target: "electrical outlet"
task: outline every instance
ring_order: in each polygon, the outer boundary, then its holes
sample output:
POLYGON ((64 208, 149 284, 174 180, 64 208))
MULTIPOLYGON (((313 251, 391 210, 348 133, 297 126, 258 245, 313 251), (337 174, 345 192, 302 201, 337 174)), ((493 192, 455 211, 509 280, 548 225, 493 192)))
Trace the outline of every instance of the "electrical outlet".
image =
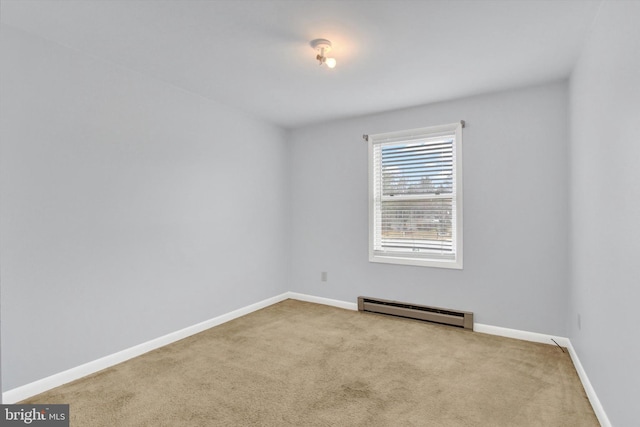
POLYGON ((321 272, 321 281, 323 282, 327 282, 327 272, 321 272))
POLYGON ((581 330, 581 316, 578 312, 577 317, 577 325, 579 330, 581 330))

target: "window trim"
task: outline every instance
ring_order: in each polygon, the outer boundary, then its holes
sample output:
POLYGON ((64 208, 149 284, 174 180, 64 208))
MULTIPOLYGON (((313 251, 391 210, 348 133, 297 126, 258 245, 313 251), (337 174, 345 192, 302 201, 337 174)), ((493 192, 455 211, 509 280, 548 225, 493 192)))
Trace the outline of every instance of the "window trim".
POLYGON ((383 133, 368 136, 368 168, 369 202, 369 261, 373 262, 454 269, 463 269, 463 179, 462 156, 462 133, 463 121, 450 124, 383 133), (375 210, 374 153, 374 146, 392 140, 407 141, 445 135, 454 133, 455 137, 454 147, 455 153, 454 167, 455 173, 454 185, 455 193, 454 201, 455 205, 455 224, 454 229, 455 259, 447 260, 428 258, 413 258, 392 254, 378 254, 374 251, 375 227, 375 210))

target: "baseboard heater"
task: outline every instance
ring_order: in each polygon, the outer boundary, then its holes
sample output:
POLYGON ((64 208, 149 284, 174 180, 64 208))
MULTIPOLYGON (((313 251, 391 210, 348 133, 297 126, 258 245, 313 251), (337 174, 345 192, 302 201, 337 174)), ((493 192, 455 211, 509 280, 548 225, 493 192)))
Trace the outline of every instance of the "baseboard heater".
POLYGON ((358 297, 358 310, 367 312, 378 313, 442 324, 466 329, 473 330, 473 312, 461 311, 418 305, 387 300, 364 297, 358 297))

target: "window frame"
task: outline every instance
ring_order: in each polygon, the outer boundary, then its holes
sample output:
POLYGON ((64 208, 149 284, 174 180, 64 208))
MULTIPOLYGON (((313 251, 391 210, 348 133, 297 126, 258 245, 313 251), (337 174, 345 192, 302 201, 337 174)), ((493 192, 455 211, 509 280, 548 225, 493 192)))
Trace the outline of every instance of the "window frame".
POLYGON ((462 155, 462 134, 463 122, 454 123, 378 134, 368 136, 368 167, 369 201, 369 261, 373 262, 453 269, 463 269, 463 178, 462 155), (452 198, 455 209, 455 214, 452 213, 452 229, 453 235, 452 240, 455 250, 455 258, 451 260, 445 259, 430 258, 426 253, 424 257, 413 255, 408 258, 409 251, 397 251, 381 253, 375 250, 376 223, 375 225, 375 182, 374 147, 389 141, 404 142, 417 141, 452 134, 455 138, 453 145, 454 154, 452 163, 454 177, 452 198))

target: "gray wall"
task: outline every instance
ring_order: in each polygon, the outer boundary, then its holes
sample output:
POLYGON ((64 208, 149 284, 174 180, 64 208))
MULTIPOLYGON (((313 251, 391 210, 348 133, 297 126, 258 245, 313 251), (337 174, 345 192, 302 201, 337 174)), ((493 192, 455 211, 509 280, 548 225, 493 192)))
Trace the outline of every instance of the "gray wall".
POLYGON ((292 226, 290 283, 293 291, 354 302, 358 294, 473 311, 479 323, 565 336, 567 332, 565 314, 568 302, 568 175, 567 171, 568 89, 566 81, 549 84, 312 126, 292 131, 290 135, 292 226), (464 193, 464 267, 463 271, 368 263, 367 147, 361 135, 455 122, 465 119, 468 125, 463 131, 464 193), (328 271, 328 282, 321 282, 321 271, 328 271))
POLYGON ((640 2, 604 1, 571 79, 571 145, 570 149, 571 169, 570 187, 571 191, 571 309, 568 317, 570 338, 611 422, 617 426, 637 425, 640 418, 637 402, 640 391, 640 343, 636 318, 640 296, 640 124, 640 2), (578 314, 582 320, 578 329, 578 314))
POLYGON ((1 35, 2 67, 0 197, 2 336, 3 390, 7 390, 284 292, 287 288, 287 153, 285 133, 280 129, 184 91, 4 26, 1 35))

